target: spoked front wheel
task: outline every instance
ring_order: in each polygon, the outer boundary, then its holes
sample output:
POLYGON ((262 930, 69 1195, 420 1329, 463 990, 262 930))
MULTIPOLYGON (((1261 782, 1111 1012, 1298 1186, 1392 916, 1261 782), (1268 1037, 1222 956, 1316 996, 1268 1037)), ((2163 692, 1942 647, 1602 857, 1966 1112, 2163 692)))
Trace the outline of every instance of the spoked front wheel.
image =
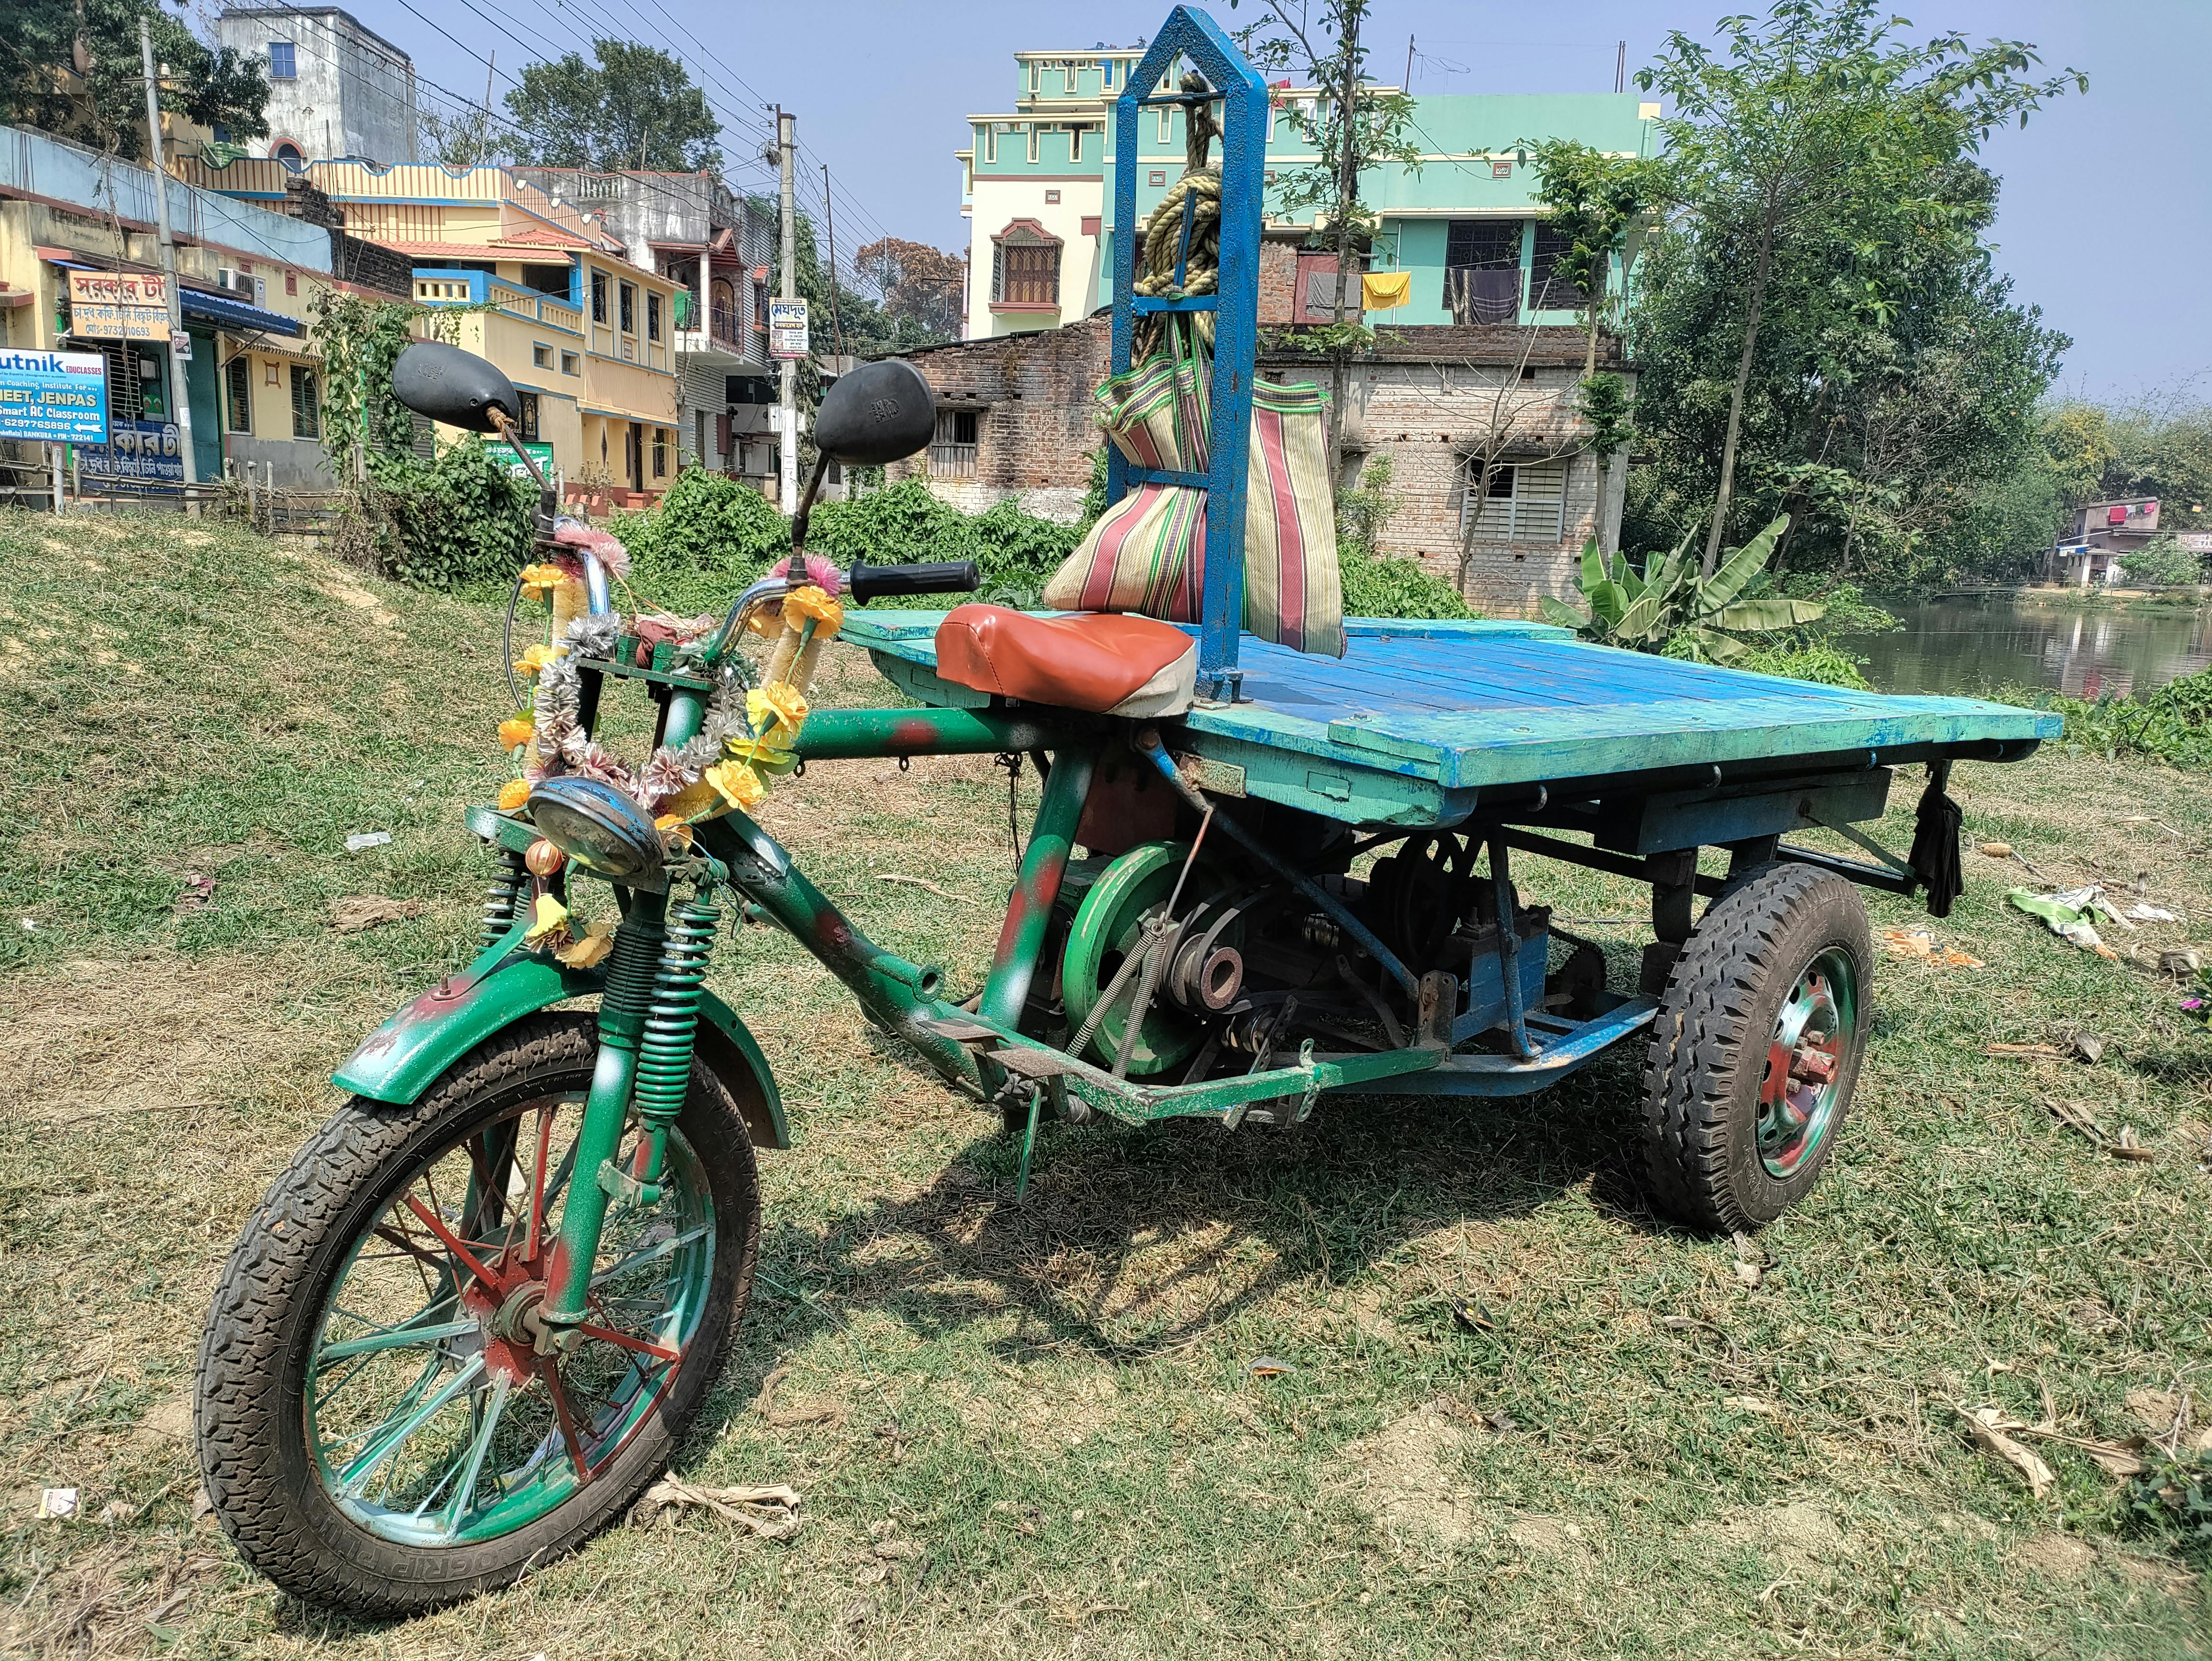
MULTIPOLYGON (((564 1201, 576 1181, 575 1147, 597 1044, 589 1013, 535 1016, 479 1047, 408 1109, 356 1101, 340 1111, 276 1183, 234 1251, 216 1297, 198 1364, 197 1416, 202 1467, 220 1519, 249 1562, 297 1596, 363 1615, 402 1615, 499 1585, 575 1545, 617 1516, 660 1470, 713 1378, 748 1293, 759 1233, 757 1172, 744 1123, 720 1082, 699 1067, 669 1147, 661 1199, 651 1208, 611 1203, 591 1279, 588 1318, 565 1347, 541 1343, 536 1314, 553 1266, 564 1201)), ((615 1167, 624 1169, 639 1131, 634 1119, 615 1167)))

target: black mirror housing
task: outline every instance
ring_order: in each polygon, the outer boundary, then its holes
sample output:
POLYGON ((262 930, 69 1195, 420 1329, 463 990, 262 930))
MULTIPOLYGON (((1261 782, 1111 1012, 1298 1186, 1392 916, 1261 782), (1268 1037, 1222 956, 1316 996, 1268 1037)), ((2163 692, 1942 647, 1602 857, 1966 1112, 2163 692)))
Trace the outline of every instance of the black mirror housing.
POLYGON ((499 429, 490 412, 495 405, 510 422, 519 417, 521 405, 510 378, 487 360, 443 343, 421 342, 407 347, 396 359, 392 374, 392 395, 405 407, 435 422, 478 433, 493 433, 499 429))
POLYGON ((864 365, 841 377, 823 398, 814 419, 817 447, 846 466, 878 466, 914 455, 928 446, 935 434, 936 408, 933 392, 919 371, 903 360, 887 359, 864 365))

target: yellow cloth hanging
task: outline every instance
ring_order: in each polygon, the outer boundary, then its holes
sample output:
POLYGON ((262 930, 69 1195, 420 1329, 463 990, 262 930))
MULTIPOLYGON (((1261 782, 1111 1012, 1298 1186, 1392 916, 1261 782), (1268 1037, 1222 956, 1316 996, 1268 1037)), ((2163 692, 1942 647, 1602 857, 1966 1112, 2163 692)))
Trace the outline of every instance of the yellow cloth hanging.
POLYGON ((1411 272, 1401 271, 1365 274, 1361 281, 1364 309, 1370 311, 1389 310, 1406 305, 1410 300, 1411 272))

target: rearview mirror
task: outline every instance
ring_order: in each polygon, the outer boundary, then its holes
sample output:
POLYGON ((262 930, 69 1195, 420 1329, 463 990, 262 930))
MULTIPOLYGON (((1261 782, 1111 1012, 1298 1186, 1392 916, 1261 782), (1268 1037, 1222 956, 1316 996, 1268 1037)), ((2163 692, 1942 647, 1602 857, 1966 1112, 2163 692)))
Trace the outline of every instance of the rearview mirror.
POLYGON ((489 361, 447 344, 426 342, 408 346, 397 358, 392 372, 392 394, 402 405, 434 421, 473 432, 489 433, 499 429, 489 411, 496 405, 510 422, 520 415, 520 401, 508 377, 489 361))
POLYGON ((866 364, 841 377, 823 399, 816 415, 815 436, 817 448, 847 466, 878 466, 913 455, 926 447, 934 437, 936 411, 933 392, 917 369, 905 361, 888 359, 866 364))

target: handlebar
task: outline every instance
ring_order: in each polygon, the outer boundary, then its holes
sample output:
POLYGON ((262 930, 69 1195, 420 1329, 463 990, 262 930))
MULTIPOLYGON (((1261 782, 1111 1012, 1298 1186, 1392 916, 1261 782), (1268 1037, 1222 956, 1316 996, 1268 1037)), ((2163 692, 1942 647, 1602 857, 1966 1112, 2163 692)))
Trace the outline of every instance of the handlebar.
POLYGON ((981 581, 976 563, 971 560, 872 566, 857 561, 846 577, 847 590, 856 603, 865 604, 874 598, 975 591, 981 581))

